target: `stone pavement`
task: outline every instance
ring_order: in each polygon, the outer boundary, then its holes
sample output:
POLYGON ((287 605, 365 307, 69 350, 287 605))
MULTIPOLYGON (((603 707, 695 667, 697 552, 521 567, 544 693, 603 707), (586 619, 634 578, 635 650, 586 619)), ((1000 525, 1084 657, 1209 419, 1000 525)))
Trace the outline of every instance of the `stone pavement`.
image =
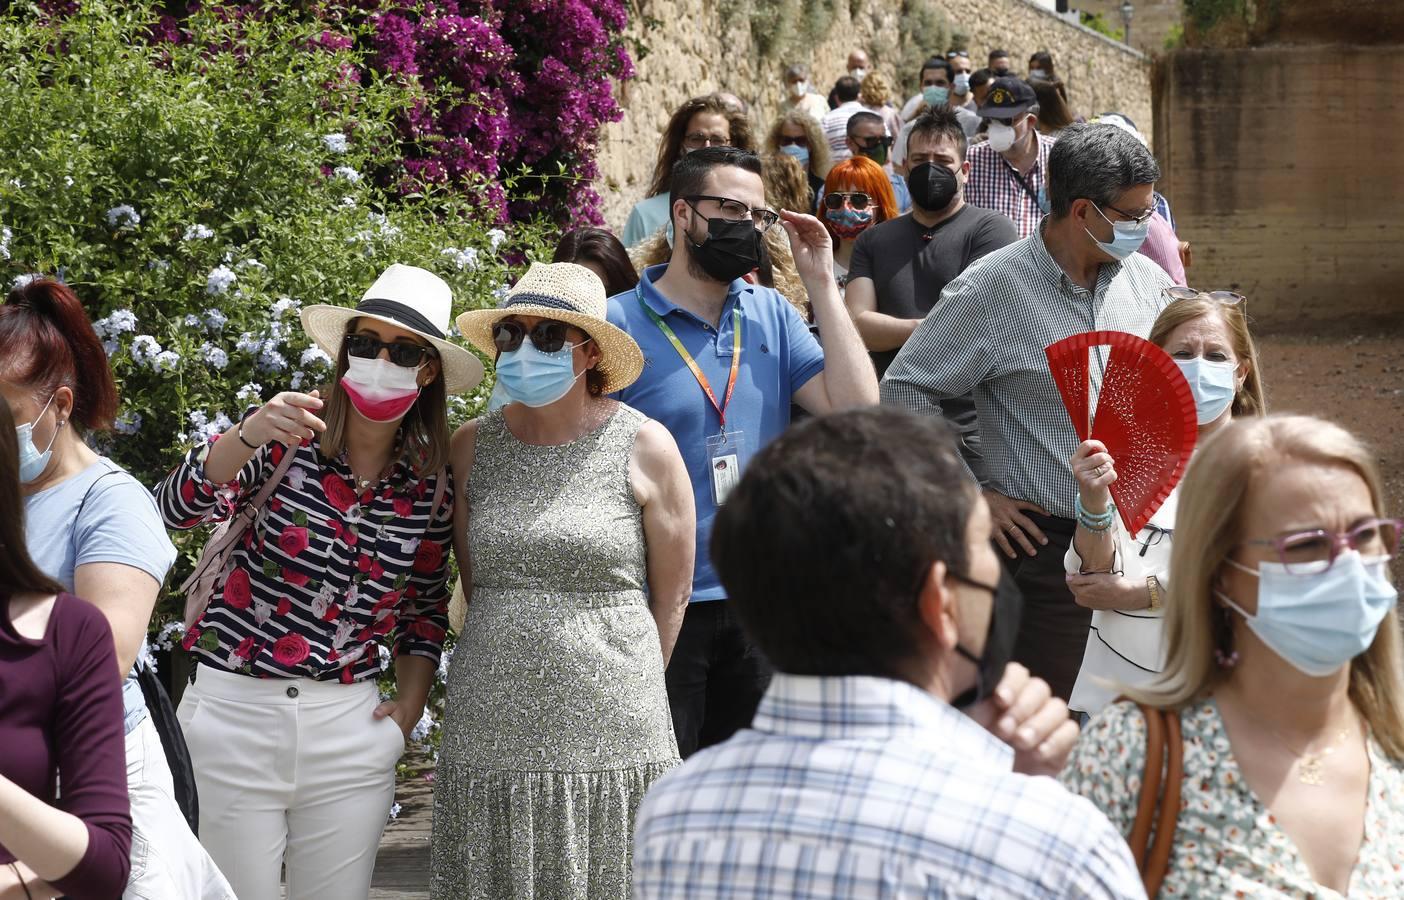
POLYGON ((371 900, 417 900, 428 897, 429 877, 429 848, 432 814, 432 783, 424 776, 432 771, 427 760, 420 757, 409 757, 407 773, 399 780, 395 800, 401 807, 398 817, 387 824, 380 846, 370 896, 371 900))

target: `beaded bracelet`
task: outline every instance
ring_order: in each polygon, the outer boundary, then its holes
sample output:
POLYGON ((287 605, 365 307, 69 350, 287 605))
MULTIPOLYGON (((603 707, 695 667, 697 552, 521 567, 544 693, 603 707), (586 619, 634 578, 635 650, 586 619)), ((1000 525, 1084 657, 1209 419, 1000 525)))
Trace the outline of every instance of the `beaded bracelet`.
POLYGON ((1104 533, 1111 528, 1115 520, 1116 508, 1114 502, 1109 502, 1105 512, 1098 514, 1089 513, 1082 504, 1079 494, 1075 499, 1075 507, 1078 524, 1086 530, 1096 533, 1104 533))

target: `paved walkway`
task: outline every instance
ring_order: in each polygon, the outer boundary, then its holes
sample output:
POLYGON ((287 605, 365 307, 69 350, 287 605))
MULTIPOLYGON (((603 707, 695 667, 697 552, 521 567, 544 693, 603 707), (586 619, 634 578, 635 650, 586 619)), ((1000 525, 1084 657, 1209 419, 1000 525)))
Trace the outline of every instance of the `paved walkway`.
POLYGON ((417 900, 428 897, 429 877, 429 848, 432 814, 432 783, 424 777, 429 770, 427 759, 413 758, 409 774, 401 779, 396 792, 396 800, 401 806, 398 817, 387 824, 379 849, 370 899, 375 900, 417 900))

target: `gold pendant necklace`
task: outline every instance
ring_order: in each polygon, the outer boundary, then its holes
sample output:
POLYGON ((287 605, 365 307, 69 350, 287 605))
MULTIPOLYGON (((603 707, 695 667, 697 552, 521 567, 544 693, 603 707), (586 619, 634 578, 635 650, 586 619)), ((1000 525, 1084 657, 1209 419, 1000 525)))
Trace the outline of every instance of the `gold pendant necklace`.
MULTIPOLYGON (((1343 744, 1348 735, 1348 729, 1342 729, 1338 734, 1336 740, 1330 745, 1318 751, 1298 754, 1298 781, 1303 784, 1317 786, 1323 784, 1323 770, 1326 758, 1333 754, 1339 745, 1343 744)), ((1285 747, 1287 742, 1282 741, 1285 747)))

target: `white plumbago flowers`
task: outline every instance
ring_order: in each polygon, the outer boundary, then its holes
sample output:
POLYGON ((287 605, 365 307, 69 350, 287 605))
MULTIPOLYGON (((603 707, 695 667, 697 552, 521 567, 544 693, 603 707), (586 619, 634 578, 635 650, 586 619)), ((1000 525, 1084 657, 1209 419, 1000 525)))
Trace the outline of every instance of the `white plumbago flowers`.
POLYGON ((163 350, 155 338, 149 335, 138 335, 133 340, 130 350, 130 354, 134 362, 138 364, 148 364, 163 350))
POLYGON ((119 434, 130 435, 135 434, 140 430, 142 423, 142 418, 140 414, 132 411, 125 411, 116 418, 114 422, 114 428, 119 434))
POLYGON ((446 682, 454 648, 449 648, 443 649, 437 672, 437 680, 440 682, 446 682))
POLYGON ((284 314, 290 311, 297 311, 300 307, 300 301, 298 301, 286 296, 281 296, 272 306, 270 312, 275 319, 281 318, 284 314))
POLYGON ((107 316, 94 322, 93 327, 95 332, 101 337, 115 337, 121 333, 134 331, 138 320, 134 312, 128 309, 115 310, 107 316))
POLYGON ((0 227, 0 260, 8 260, 12 257, 9 245, 12 239, 12 230, 8 227, 0 227))
POLYGON ((423 712, 421 717, 412 730, 409 737, 411 741, 418 743, 426 740, 435 726, 435 722, 429 709, 427 707, 423 712))
POLYGON ((390 667, 392 660, 392 652, 383 644, 376 644, 379 655, 380 670, 385 671, 390 667))
POLYGON ((34 281, 44 277, 38 273, 29 273, 20 275, 13 280, 12 289, 17 289, 25 287, 34 281))
POLYGON ((357 206, 357 202, 355 198, 350 196, 342 198, 339 205, 345 208, 353 208, 357 206))
POLYGON ((359 182, 362 177, 360 173, 352 167, 346 166, 339 166, 334 169, 333 175, 338 178, 353 184, 359 182))
POLYGON ((273 342, 265 343, 256 360, 256 367, 262 372, 282 372, 288 368, 288 364, 284 356, 269 345, 273 342))
POLYGON ((262 402, 261 397, 262 386, 256 383, 247 383, 240 387, 236 394, 236 399, 243 405, 255 405, 262 402))
POLYGON ((121 204, 106 211, 106 219, 110 229, 125 230, 135 228, 141 221, 141 216, 133 207, 127 204, 121 204))
POLYGON ((289 389, 293 391, 301 391, 306 377, 306 372, 300 371, 294 371, 289 380, 289 389))
POLYGON ((183 622, 179 621, 169 621, 159 631, 154 640, 155 645, 162 650, 171 650, 176 642, 184 636, 185 630, 183 622))
POLYGON ((348 142, 345 134, 337 132, 323 135, 322 140, 324 146, 329 152, 337 154, 345 154, 348 150, 348 142))
POLYGON ((441 255, 450 259, 460 271, 475 269, 477 265, 479 251, 471 246, 460 249, 450 247, 442 250, 441 255))
POLYGON ((144 639, 139 652, 138 663, 146 665, 153 673, 157 671, 158 666, 156 661, 147 642, 144 639))
POLYGON ((316 366, 322 366, 329 367, 333 364, 331 358, 323 351, 318 347, 314 345, 309 347, 302 352, 300 359, 300 365, 305 368, 316 366))
POLYGON ((240 261, 235 267, 240 270, 247 269, 257 269, 262 271, 266 271, 267 267, 258 260, 253 258, 240 261))
POLYGON ((218 411, 212 421, 203 411, 196 410, 189 413, 188 418, 194 428, 189 435, 189 440, 195 443, 207 443, 213 436, 221 434, 233 427, 233 423, 223 411, 218 411))
POLYGON ((495 253, 507 237, 506 232, 499 228, 494 228, 487 232, 490 250, 495 253))
POLYGON ((220 310, 213 308, 208 308, 203 313, 206 325, 211 331, 220 332, 227 323, 228 319, 220 310))
POLYGON ((214 231, 206 225, 197 223, 190 226, 185 230, 182 240, 188 242, 208 239, 214 237, 214 231))
POLYGON ((229 360, 227 352, 223 349, 205 341, 200 348, 201 356, 205 363, 218 370, 222 370, 227 367, 229 360))
POLYGON ((263 349, 264 341, 260 338, 256 338, 249 332, 242 332, 236 343, 236 348, 239 352, 251 354, 257 354, 263 349))
POLYGON ((153 357, 150 361, 152 371, 158 373, 174 371, 181 361, 181 357, 176 351, 170 350, 162 350, 153 357))
POLYGON ((198 316, 191 314, 187 314, 183 320, 185 327, 190 328, 197 328, 201 327, 202 323, 198 316))
POLYGON ((224 294, 238 280, 236 275, 227 265, 220 265, 208 274, 206 290, 208 294, 213 295, 224 294))
POLYGON ((393 802, 389 812, 389 818, 393 820, 397 819, 402 809, 402 805, 398 802, 393 802))

